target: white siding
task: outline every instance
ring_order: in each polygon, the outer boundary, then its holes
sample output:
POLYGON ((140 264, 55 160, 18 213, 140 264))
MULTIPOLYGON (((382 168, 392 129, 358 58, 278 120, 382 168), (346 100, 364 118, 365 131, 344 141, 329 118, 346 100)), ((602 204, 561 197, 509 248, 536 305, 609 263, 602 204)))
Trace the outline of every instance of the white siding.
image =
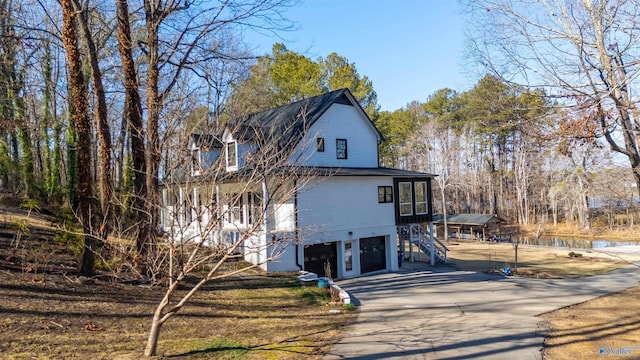
POLYGON ((378 186, 393 186, 393 180, 389 177, 345 177, 335 176, 328 178, 321 178, 306 185, 298 194, 298 223, 304 243, 316 243, 340 240, 344 240, 389 234, 395 234, 395 216, 393 203, 378 203, 378 186))
POLYGON ((295 208, 292 200, 287 203, 281 204, 276 204, 272 205, 272 213, 274 216, 274 222, 273 229, 276 231, 295 231, 295 208))
POLYGON ((201 166, 205 171, 210 169, 211 167, 219 156, 222 150, 218 149, 213 149, 211 150, 201 150, 201 166))
MULTIPOLYGON (((283 252, 280 257, 263 265, 262 268, 267 271, 282 272, 292 272, 301 270, 301 267, 296 264, 296 254, 297 246, 290 244, 285 247, 283 252)), ((268 251, 274 251, 272 247, 268 251)), ((281 251, 283 251, 279 249, 275 251, 281 251)))
POLYGON ((353 106, 338 104, 333 104, 314 124, 309 130, 306 136, 297 146, 290 159, 292 163, 310 166, 335 167, 362 167, 369 168, 378 166, 378 133, 360 109, 353 106), (347 139, 347 159, 336 159, 336 139, 347 139), (317 137, 324 137, 325 152, 316 152, 316 141, 317 137))

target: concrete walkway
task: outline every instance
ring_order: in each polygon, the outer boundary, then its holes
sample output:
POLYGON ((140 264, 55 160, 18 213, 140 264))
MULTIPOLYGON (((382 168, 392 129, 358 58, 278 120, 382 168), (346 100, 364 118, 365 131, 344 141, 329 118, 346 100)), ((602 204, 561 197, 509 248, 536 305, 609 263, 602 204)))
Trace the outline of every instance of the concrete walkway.
MULTIPOLYGON (((543 279, 511 278, 481 273, 459 271, 446 267, 415 266, 411 269, 405 269, 401 272, 377 275, 338 282, 341 286, 351 294, 355 304, 360 305, 358 319, 347 328, 345 337, 333 347, 323 359, 541 359, 544 331, 542 320, 536 315, 638 285, 640 278, 640 268, 629 267, 604 275, 580 279, 543 279)), ((598 345, 594 343, 594 355, 598 354, 598 345)))

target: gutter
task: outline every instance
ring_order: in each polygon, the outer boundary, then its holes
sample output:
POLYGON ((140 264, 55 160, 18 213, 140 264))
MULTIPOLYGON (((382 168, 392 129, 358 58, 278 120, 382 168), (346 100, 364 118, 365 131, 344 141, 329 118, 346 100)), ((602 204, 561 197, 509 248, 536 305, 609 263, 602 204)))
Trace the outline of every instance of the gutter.
POLYGON ((298 266, 301 272, 304 268, 303 264, 300 263, 300 240, 299 236, 298 215, 298 205, 297 190, 296 186, 298 181, 294 180, 294 188, 296 190, 294 194, 294 213, 295 235, 295 241, 296 245, 295 249, 296 253, 296 266, 298 266))

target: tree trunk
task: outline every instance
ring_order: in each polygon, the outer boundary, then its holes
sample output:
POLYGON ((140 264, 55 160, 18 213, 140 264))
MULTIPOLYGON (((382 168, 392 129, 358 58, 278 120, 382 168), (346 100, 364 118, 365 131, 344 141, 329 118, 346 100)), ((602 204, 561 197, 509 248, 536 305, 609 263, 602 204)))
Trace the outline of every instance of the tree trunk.
MULTIPOLYGON (((74 0, 75 10, 81 14, 79 23, 82 30, 87 47, 94 93, 96 101, 96 120, 98 127, 99 149, 99 165, 98 180, 100 196, 101 214, 103 218, 103 225, 110 225, 111 213, 112 190, 111 167, 111 137, 107 114, 108 114, 106 98, 102 78, 102 73, 99 66, 97 49, 88 25, 88 17, 87 10, 82 11, 81 6, 74 0)), ((99 235, 101 239, 105 239, 108 231, 108 226, 101 226, 99 235)))
POLYGON ((92 214, 92 182, 90 166, 91 162, 91 146, 90 142, 91 136, 90 123, 88 113, 88 102, 85 92, 85 84, 75 30, 76 13, 73 7, 72 0, 61 0, 63 16, 62 38, 66 53, 72 111, 71 116, 76 128, 78 137, 77 146, 77 163, 76 163, 78 179, 78 215, 84 231, 84 245, 80 269, 80 273, 87 276, 93 275, 95 271, 95 262, 96 240, 91 234, 92 224, 91 218, 92 214))
POLYGON ((53 192, 52 184, 53 186, 54 169, 52 166, 52 151, 50 145, 49 129, 51 128, 51 104, 52 76, 51 59, 50 46, 47 41, 45 48, 44 71, 43 116, 43 123, 41 127, 43 148, 44 148, 44 162, 43 166, 44 180, 44 188, 48 199, 51 199, 53 192))
POLYGON ((134 211, 136 215, 136 219, 139 223, 139 231, 136 242, 136 248, 144 260, 148 253, 148 235, 151 231, 151 214, 148 209, 146 175, 147 169, 145 154, 145 138, 142 119, 142 108, 140 96, 138 92, 138 84, 135 63, 133 59, 128 4, 126 0, 116 0, 118 27, 118 47, 121 57, 125 87, 125 99, 126 117, 128 121, 131 140, 131 147, 134 176, 134 211))
MULTIPOLYGON (((18 130, 18 135, 22 157, 20 162, 22 171, 23 187, 27 196, 34 196, 35 193, 34 188, 34 167, 33 148, 30 137, 30 133, 25 123, 20 123, 18 130)), ((18 122, 26 121, 22 115, 18 113, 18 122)), ((19 113, 23 113, 20 109, 19 113)))
POLYGON ((163 324, 160 321, 161 314, 157 310, 153 318, 151 327, 147 341, 147 344, 144 353, 145 356, 155 356, 157 352, 157 346, 159 338, 160 331, 163 324))
POLYGON ((67 153, 66 194, 68 203, 71 208, 77 208, 77 171, 76 165, 77 161, 77 137, 76 128, 73 122, 73 100, 70 96, 68 99, 68 109, 67 117, 68 115, 67 138, 67 153))
MULTIPOLYGON (((52 167, 55 171, 52 170, 50 182, 51 191, 54 196, 55 200, 62 201, 62 194, 65 192, 61 189, 63 177, 60 175, 65 173, 65 167, 62 154, 62 147, 61 140, 63 125, 59 116, 53 111, 53 146, 52 167)), ((56 97, 54 95, 53 100, 52 108, 55 109, 57 105, 56 97)))
POLYGON ((147 30, 148 61, 147 64, 147 107, 148 111, 147 118, 147 172, 146 176, 148 209, 150 217, 150 222, 146 240, 147 248, 149 255, 153 254, 156 242, 156 234, 155 230, 158 224, 160 199, 159 192, 159 167, 161 159, 161 153, 158 128, 160 105, 159 84, 158 86, 159 76, 158 57, 159 47, 158 28, 162 18, 161 12, 149 1, 145 1, 145 10, 147 30))

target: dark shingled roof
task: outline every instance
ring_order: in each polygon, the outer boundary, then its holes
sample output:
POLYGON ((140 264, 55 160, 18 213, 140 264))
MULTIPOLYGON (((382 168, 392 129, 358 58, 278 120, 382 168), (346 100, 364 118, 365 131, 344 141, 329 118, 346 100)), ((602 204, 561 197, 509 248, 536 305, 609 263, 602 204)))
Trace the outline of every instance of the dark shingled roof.
POLYGON ((421 178, 432 178, 438 175, 426 173, 396 169, 382 167, 372 168, 347 168, 315 167, 304 168, 315 176, 391 176, 396 177, 421 178))
MULTIPOLYGON (((321 95, 312 97, 275 108, 227 121, 226 127, 231 131, 235 138, 242 141, 251 140, 255 141, 277 139, 280 145, 289 145, 296 144, 307 130, 334 104, 343 104, 353 106, 357 106, 364 112, 349 90, 345 88, 321 95), (256 138, 259 134, 263 139, 256 138)), ((374 127, 379 137, 383 139, 382 134, 374 127)))
MULTIPOLYGON (((432 178, 438 175, 433 174, 410 171, 380 167, 376 168, 349 168, 327 167, 284 166, 270 169, 263 174, 272 176, 291 175, 303 177, 310 176, 314 177, 347 176, 357 177, 358 176, 374 176, 404 178, 432 178)), ((250 167, 244 167, 238 171, 220 174, 216 181, 229 182, 234 182, 246 177, 255 176, 254 169, 250 167)))
POLYGON ((207 134, 197 134, 193 133, 191 136, 191 140, 195 143, 196 147, 200 148, 204 148, 208 147, 213 148, 222 148, 222 143, 216 136, 207 134))
MULTIPOLYGON (((485 225, 491 222, 501 222, 502 220, 496 216, 491 214, 447 214, 447 224, 470 225, 485 225)), ((444 218, 443 214, 433 214, 433 223, 444 223, 444 218)))

